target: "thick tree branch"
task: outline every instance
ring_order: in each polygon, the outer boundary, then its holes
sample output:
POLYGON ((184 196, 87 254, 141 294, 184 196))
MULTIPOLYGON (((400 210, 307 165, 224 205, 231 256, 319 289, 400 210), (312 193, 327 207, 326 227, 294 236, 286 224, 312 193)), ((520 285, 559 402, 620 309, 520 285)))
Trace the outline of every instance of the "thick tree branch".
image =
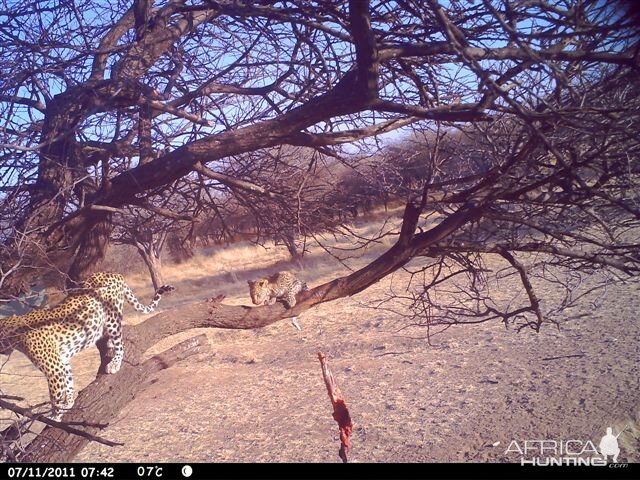
POLYGON ((292 145, 314 147, 343 144, 353 142, 365 138, 389 132, 412 124, 422 119, 416 116, 410 116, 390 120, 358 129, 347 130, 322 134, 317 134, 306 132, 300 132, 290 136, 288 143, 292 145))
MULTIPOLYGON (((554 49, 528 51, 515 47, 492 48, 464 47, 460 50, 466 57, 476 60, 509 60, 530 61, 533 53, 538 59, 546 61, 589 62, 598 62, 634 66, 638 59, 631 53, 625 53, 598 52, 578 50, 572 50, 558 51, 554 49)), ((383 44, 380 48, 379 55, 380 61, 386 61, 393 58, 404 57, 428 57, 442 55, 457 55, 458 51, 448 42, 433 42, 426 44, 387 45, 383 44)), ((442 59, 441 62, 450 62, 452 59, 442 59)))
POLYGON ((455 104, 431 108, 426 108, 416 105, 399 104, 394 102, 378 100, 373 104, 373 110, 380 111, 398 113, 409 115, 425 119, 442 121, 463 122, 483 120, 490 120, 491 118, 481 111, 478 104, 455 104))
MULTIPOLYGON (((88 424, 107 423, 114 419, 123 406, 131 401, 139 391, 147 386, 153 374, 169 367, 190 356, 208 352, 210 348, 206 335, 200 335, 183 342, 158 355, 140 363, 144 350, 138 351, 132 343, 124 348, 127 355, 119 374, 110 375, 99 375, 95 381, 81 391, 75 403, 74 410, 64 416, 63 422, 84 422, 88 424)), ((24 454, 19 457, 20 462, 69 462, 89 442, 87 438, 52 427, 46 427, 38 437, 26 447, 24 454)), ((85 430, 92 435, 98 430, 94 426, 85 430)))
POLYGON ((507 250, 503 250, 499 254, 507 260, 514 269, 518 272, 520 279, 528 297, 530 304, 529 309, 535 314, 537 321, 534 325, 530 324, 538 332, 543 322, 543 316, 540 307, 540 302, 535 292, 535 290, 530 280, 525 267, 507 250))
POLYGON ((217 181, 229 187, 245 190, 272 198, 276 198, 278 194, 267 190, 264 188, 251 182, 235 178, 231 176, 214 171, 206 167, 199 162, 194 165, 194 170, 200 173, 206 177, 217 181))
POLYGON ((370 100, 378 97, 378 74, 379 66, 378 49, 375 36, 372 30, 370 14, 370 4, 369 0, 350 0, 349 5, 349 15, 350 25, 356 51, 356 59, 358 79, 358 88, 362 89, 365 97, 370 100))
POLYGON ((206 126, 214 126, 213 123, 198 116, 164 103, 155 100, 139 99, 138 105, 162 112, 169 113, 177 117, 186 119, 195 124, 206 126))
POLYGON ((29 98, 19 96, 15 95, 0 95, 0 102, 6 102, 19 104, 28 106, 36 109, 42 112, 46 112, 46 106, 40 101, 29 98))
POLYGON ((145 209, 162 216, 173 220, 188 221, 193 221, 193 217, 189 215, 175 213, 175 212, 169 209, 154 205, 148 202, 144 202, 139 205, 145 209))
POLYGON ((472 252, 501 254, 505 250, 512 252, 545 253, 560 259, 574 260, 585 264, 591 268, 595 265, 612 268, 629 275, 634 275, 640 273, 640 268, 637 264, 637 260, 625 256, 625 251, 612 252, 606 253, 601 251, 597 252, 587 252, 569 249, 542 242, 529 242, 525 243, 478 241, 466 239, 464 241, 443 245, 430 245, 419 253, 429 257, 437 257, 446 252, 472 252))

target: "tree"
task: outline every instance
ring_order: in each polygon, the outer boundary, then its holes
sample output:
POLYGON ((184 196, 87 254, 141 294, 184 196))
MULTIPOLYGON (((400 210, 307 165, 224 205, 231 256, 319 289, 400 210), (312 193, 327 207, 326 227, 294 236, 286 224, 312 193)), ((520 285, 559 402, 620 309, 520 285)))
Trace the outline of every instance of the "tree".
POLYGON ((130 223, 121 225, 122 231, 115 242, 134 246, 148 268, 153 285, 156 290, 164 284, 161 268, 162 262, 161 253, 169 234, 169 230, 156 225, 143 225, 146 223, 144 218, 134 217, 130 223))
MULTIPOLYGON (((621 4, 587 0, 522 2, 501 0, 474 3, 400 0, 317 2, 297 1, 232 3, 173 0, 157 5, 136 0, 128 10, 119 3, 64 2, 20 2, 0 17, 2 69, 14 73, 0 83, 0 107, 3 115, 0 278, 4 296, 16 295, 44 272, 63 272, 73 280, 86 274, 103 254, 113 232, 114 208, 147 208, 190 186, 194 203, 208 195, 211 206, 241 204, 257 214, 291 206, 298 183, 285 181, 292 166, 268 155, 284 145, 309 147, 360 173, 364 167, 348 153, 374 154, 380 136, 401 128, 433 132, 430 154, 414 157, 423 163, 419 176, 403 184, 404 214, 395 245, 364 268, 303 293, 291 312, 278 305, 250 309, 205 303, 181 307, 180 315, 157 316, 125 332, 132 360, 161 336, 196 326, 251 329, 300 313, 316 304, 359 292, 412 261, 412 270, 420 282, 405 298, 429 326, 497 320, 538 329, 579 298, 576 279, 597 270, 606 273, 602 283, 636 280, 640 269, 639 223, 639 131, 638 28, 621 4), (498 255, 505 261, 505 275, 518 279, 525 294, 522 305, 498 305, 487 291, 483 255, 498 255), (556 282, 568 292, 563 305, 545 306, 536 293, 536 280, 556 282), (451 285, 461 294, 458 305, 439 305, 433 292, 451 285), (467 139, 449 152, 438 138, 456 131, 467 139)), ((94 406, 70 415, 68 419, 105 420, 127 401, 129 384, 123 382, 110 391, 110 407, 94 406)), ((58 458, 51 452, 52 438, 67 446, 65 434, 46 429, 25 458, 36 460, 58 458)), ((115 380, 99 378, 78 404, 87 407, 115 380)), ((300 218, 321 210, 323 196, 294 204, 300 218)))
POLYGON ((185 195, 171 195, 160 204, 144 204, 144 208, 134 207, 129 207, 125 210, 114 210, 114 216, 113 220, 115 243, 134 246, 148 268, 153 285, 156 290, 164 284, 161 271, 162 261, 161 254, 167 239, 170 235, 184 229, 184 224, 192 224, 194 220, 193 213, 198 213, 198 205, 189 215, 190 209, 185 200, 185 195))

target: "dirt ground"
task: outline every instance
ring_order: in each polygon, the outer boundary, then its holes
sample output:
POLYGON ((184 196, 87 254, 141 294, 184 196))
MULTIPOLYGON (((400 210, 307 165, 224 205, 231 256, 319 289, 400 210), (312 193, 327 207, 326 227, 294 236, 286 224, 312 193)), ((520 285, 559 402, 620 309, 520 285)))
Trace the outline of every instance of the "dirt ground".
MULTIPOLYGON (((192 330, 163 342, 151 354, 198 333, 206 332, 213 345, 211 354, 192 357, 156 376, 154 383, 130 403, 101 435, 126 444, 118 448, 90 443, 75 460, 85 462, 338 462, 339 439, 316 353, 324 351, 349 406, 354 424, 351 459, 358 462, 520 462, 520 455, 505 452, 513 440, 590 440, 597 446, 607 427, 619 433, 620 461, 640 461, 640 372, 637 364, 640 357, 640 293, 632 286, 618 286, 601 296, 599 309, 587 304, 559 329, 549 325, 540 332, 510 330, 498 322, 449 329, 426 342, 424 328, 402 328, 407 322, 394 314, 366 307, 366 303, 406 279, 406 273, 396 273, 358 295, 318 306, 300 316, 301 332, 286 321, 255 331, 192 330)), ((244 277, 224 283, 206 275, 190 282, 175 275, 177 291, 166 299, 165 307, 226 292, 227 302, 249 304, 244 277)), ((17 352, 0 373, 3 392, 26 396, 33 403, 47 400, 45 379, 17 352)), ((94 378, 98 363, 97 350, 91 349, 73 359, 77 386, 81 388, 94 378)), ((340 269, 308 267, 300 273, 312 286, 335 276, 340 269)), ((554 297, 549 286, 540 296, 554 297)), ((141 321, 129 313, 129 321, 141 321)))

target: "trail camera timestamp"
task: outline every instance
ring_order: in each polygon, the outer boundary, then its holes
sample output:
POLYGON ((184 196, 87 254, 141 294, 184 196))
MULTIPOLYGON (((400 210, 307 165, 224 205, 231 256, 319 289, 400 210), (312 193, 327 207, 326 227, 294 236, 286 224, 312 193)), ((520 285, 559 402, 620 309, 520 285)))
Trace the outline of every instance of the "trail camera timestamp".
POLYGON ((165 478, 163 467, 154 465, 129 465, 124 468, 121 466, 40 466, 8 467, 6 472, 9 479, 33 479, 42 478, 63 479, 67 478, 72 479, 104 479, 133 478, 135 472, 136 478, 145 479, 156 479, 165 478))
POLYGON ((71 478, 86 479, 115 478, 115 472, 114 467, 63 467, 41 466, 30 466, 28 467, 9 467, 7 470, 7 476, 9 479, 20 478, 30 479, 35 478, 71 478))

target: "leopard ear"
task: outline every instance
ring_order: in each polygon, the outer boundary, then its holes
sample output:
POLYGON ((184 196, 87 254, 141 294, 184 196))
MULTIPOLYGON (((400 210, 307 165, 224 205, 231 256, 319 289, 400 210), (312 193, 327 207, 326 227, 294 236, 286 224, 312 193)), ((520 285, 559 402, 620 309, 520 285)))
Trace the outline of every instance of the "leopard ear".
POLYGON ((248 285, 252 285, 254 282, 251 280, 247 280, 248 285))

